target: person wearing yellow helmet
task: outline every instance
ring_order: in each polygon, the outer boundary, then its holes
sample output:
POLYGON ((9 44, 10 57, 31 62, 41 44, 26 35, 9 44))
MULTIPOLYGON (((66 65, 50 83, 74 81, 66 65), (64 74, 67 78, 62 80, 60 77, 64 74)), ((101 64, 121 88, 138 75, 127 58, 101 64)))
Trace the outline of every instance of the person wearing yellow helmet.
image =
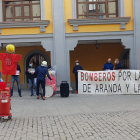
POLYGON ((6 46, 6 52, 10 54, 15 53, 15 46, 11 44, 10 44, 6 46))

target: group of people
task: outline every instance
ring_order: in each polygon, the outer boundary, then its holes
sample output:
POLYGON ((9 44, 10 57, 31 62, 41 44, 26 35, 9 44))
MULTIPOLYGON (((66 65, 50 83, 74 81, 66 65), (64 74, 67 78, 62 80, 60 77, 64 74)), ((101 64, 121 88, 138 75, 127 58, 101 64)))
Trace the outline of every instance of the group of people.
POLYGON ((118 60, 120 59, 116 58, 114 62, 115 63, 115 67, 111 62, 111 58, 108 58, 107 62, 108 63, 104 64, 103 69, 103 71, 112 70, 119 70, 123 69, 123 63, 118 60))
MULTIPOLYGON (((108 58, 107 62, 106 63, 105 65, 104 63, 103 70, 103 71, 114 70, 119 70, 123 69, 123 63, 118 60, 120 59, 116 58, 114 62, 115 63, 115 67, 111 62, 111 58, 108 58)), ((75 74, 76 88, 76 92, 75 92, 77 95, 78 91, 78 72, 79 70, 83 70, 82 66, 79 65, 79 61, 77 59, 75 62, 76 65, 73 69, 73 73, 75 74)))
MULTIPOLYGON (((42 62, 41 66, 38 66, 36 69, 35 64, 33 58, 31 62, 29 62, 29 65, 25 73, 27 76, 30 87, 31 95, 32 96, 34 95, 33 91, 33 87, 35 87, 36 95, 37 95, 37 99, 39 99, 39 90, 40 84, 41 84, 43 91, 43 95, 42 99, 45 100, 45 80, 46 74, 47 76, 50 80, 51 83, 52 81, 52 80, 48 72, 47 66, 47 62, 45 61, 42 62), (35 82, 36 77, 37 79, 35 82)), ((17 71, 18 74, 14 75, 11 76, 11 85, 12 83, 10 94, 11 92, 11 97, 13 96, 13 92, 14 82, 16 81, 17 83, 19 96, 22 97, 21 93, 20 80, 19 75, 21 72, 20 66, 19 66, 17 62, 17 69, 18 73, 17 71)))
MULTIPOLYGON (((27 75, 28 81, 30 86, 31 96, 34 96, 33 89, 33 87, 35 87, 36 95, 37 95, 37 99, 39 99, 39 89, 40 83, 43 89, 43 95, 42 99, 45 100, 45 80, 46 74, 50 80, 51 83, 52 81, 52 80, 48 72, 47 66, 47 62, 45 61, 42 62, 41 66, 37 66, 34 61, 33 58, 31 62, 30 62, 28 67, 25 73, 27 75), (36 81, 34 80, 37 79, 36 81)), ((114 70, 119 70, 123 69, 123 63, 118 60, 120 59, 116 58, 114 62, 115 63, 115 67, 111 62, 111 58, 108 58, 107 62, 106 63, 103 67, 103 71, 114 70)), ((11 97, 13 96, 13 92, 14 82, 16 81, 17 83, 19 96, 22 97, 21 93, 20 82, 19 73, 20 75, 21 71, 20 67, 17 62, 17 74, 11 76, 11 84, 12 82, 11 91, 11 97)), ((78 72, 79 70, 83 70, 82 66, 79 65, 79 61, 77 59, 75 62, 76 66, 73 69, 73 73, 75 74, 76 88, 76 93, 78 93, 78 72)))

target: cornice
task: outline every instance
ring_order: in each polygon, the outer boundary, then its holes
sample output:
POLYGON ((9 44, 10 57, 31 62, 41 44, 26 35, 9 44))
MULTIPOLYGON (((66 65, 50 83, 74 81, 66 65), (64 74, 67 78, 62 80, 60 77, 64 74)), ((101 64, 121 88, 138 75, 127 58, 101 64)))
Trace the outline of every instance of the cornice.
POLYGON ((98 25, 103 24, 120 24, 120 29, 125 29, 125 24, 127 24, 131 18, 132 17, 116 17, 118 18, 114 17, 116 18, 101 18, 87 19, 68 19, 68 22, 71 23, 69 24, 73 26, 73 30, 76 31, 78 31, 78 26, 83 25, 96 25, 100 24, 98 25))

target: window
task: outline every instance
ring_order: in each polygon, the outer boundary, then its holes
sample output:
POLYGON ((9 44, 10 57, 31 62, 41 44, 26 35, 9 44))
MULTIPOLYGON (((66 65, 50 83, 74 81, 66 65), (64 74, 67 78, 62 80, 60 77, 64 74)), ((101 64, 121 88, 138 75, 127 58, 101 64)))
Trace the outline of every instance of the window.
POLYGON ((34 0, 24 1, 26 0, 3 0, 3 17, 4 21, 24 21, 35 20, 39 20, 41 19, 40 8, 40 1, 34 0))
POLYGON ((118 15, 118 0, 77 0, 77 17, 80 18, 97 18, 112 17, 117 17, 118 15))

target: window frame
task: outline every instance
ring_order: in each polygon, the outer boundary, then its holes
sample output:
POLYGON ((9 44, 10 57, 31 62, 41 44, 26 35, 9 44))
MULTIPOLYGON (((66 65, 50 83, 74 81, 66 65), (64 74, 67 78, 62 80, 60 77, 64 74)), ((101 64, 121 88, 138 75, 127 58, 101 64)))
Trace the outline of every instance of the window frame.
POLYGON ((106 15, 106 19, 107 17, 108 19, 109 15, 116 15, 117 18, 119 14, 118 13, 119 9, 118 8, 118 0, 112 1, 114 0, 110 0, 110 1, 109 0, 101 1, 90 1, 86 0, 86 2, 78 2, 78 0, 76 0, 76 14, 78 19, 80 19, 79 16, 86 16, 88 19, 88 16, 96 16, 97 19, 98 17, 98 16, 102 15, 106 15), (116 13, 113 13, 109 14, 108 11, 108 2, 117 2, 116 3, 116 13), (86 4, 87 14, 83 15, 79 14, 78 11, 79 13, 78 4, 86 4), (89 14, 89 4, 95 4, 96 8, 96 13, 94 14, 89 14), (98 13, 98 4, 105 4, 105 13, 98 13))
POLYGON ((36 0, 28 0, 29 1, 31 2, 27 3, 23 3, 23 2, 27 0, 6 0, 2 0, 2 5, 3 17, 3 21, 6 21, 6 19, 12 19, 12 22, 16 22, 15 18, 16 19, 21 19, 21 23, 23 21, 27 21, 25 20, 23 19, 30 19, 28 21, 33 21, 33 18, 40 18, 41 21, 41 1, 38 3, 32 3, 32 1, 38 1, 36 0), (13 8, 13 17, 11 18, 6 18, 5 6, 12 6, 13 8), (39 5, 40 7, 40 16, 33 16, 32 7, 32 5, 39 5), (19 7, 17 6, 21 6, 21 16, 17 17, 15 15, 15 7, 19 7), (24 16, 24 6, 29 6, 30 8, 30 16, 24 16), (4 3, 10 1, 8 2, 12 1, 12 4, 6 4, 4 3), (14 4, 14 2, 19 2, 20 1, 21 3, 22 4, 14 4))

